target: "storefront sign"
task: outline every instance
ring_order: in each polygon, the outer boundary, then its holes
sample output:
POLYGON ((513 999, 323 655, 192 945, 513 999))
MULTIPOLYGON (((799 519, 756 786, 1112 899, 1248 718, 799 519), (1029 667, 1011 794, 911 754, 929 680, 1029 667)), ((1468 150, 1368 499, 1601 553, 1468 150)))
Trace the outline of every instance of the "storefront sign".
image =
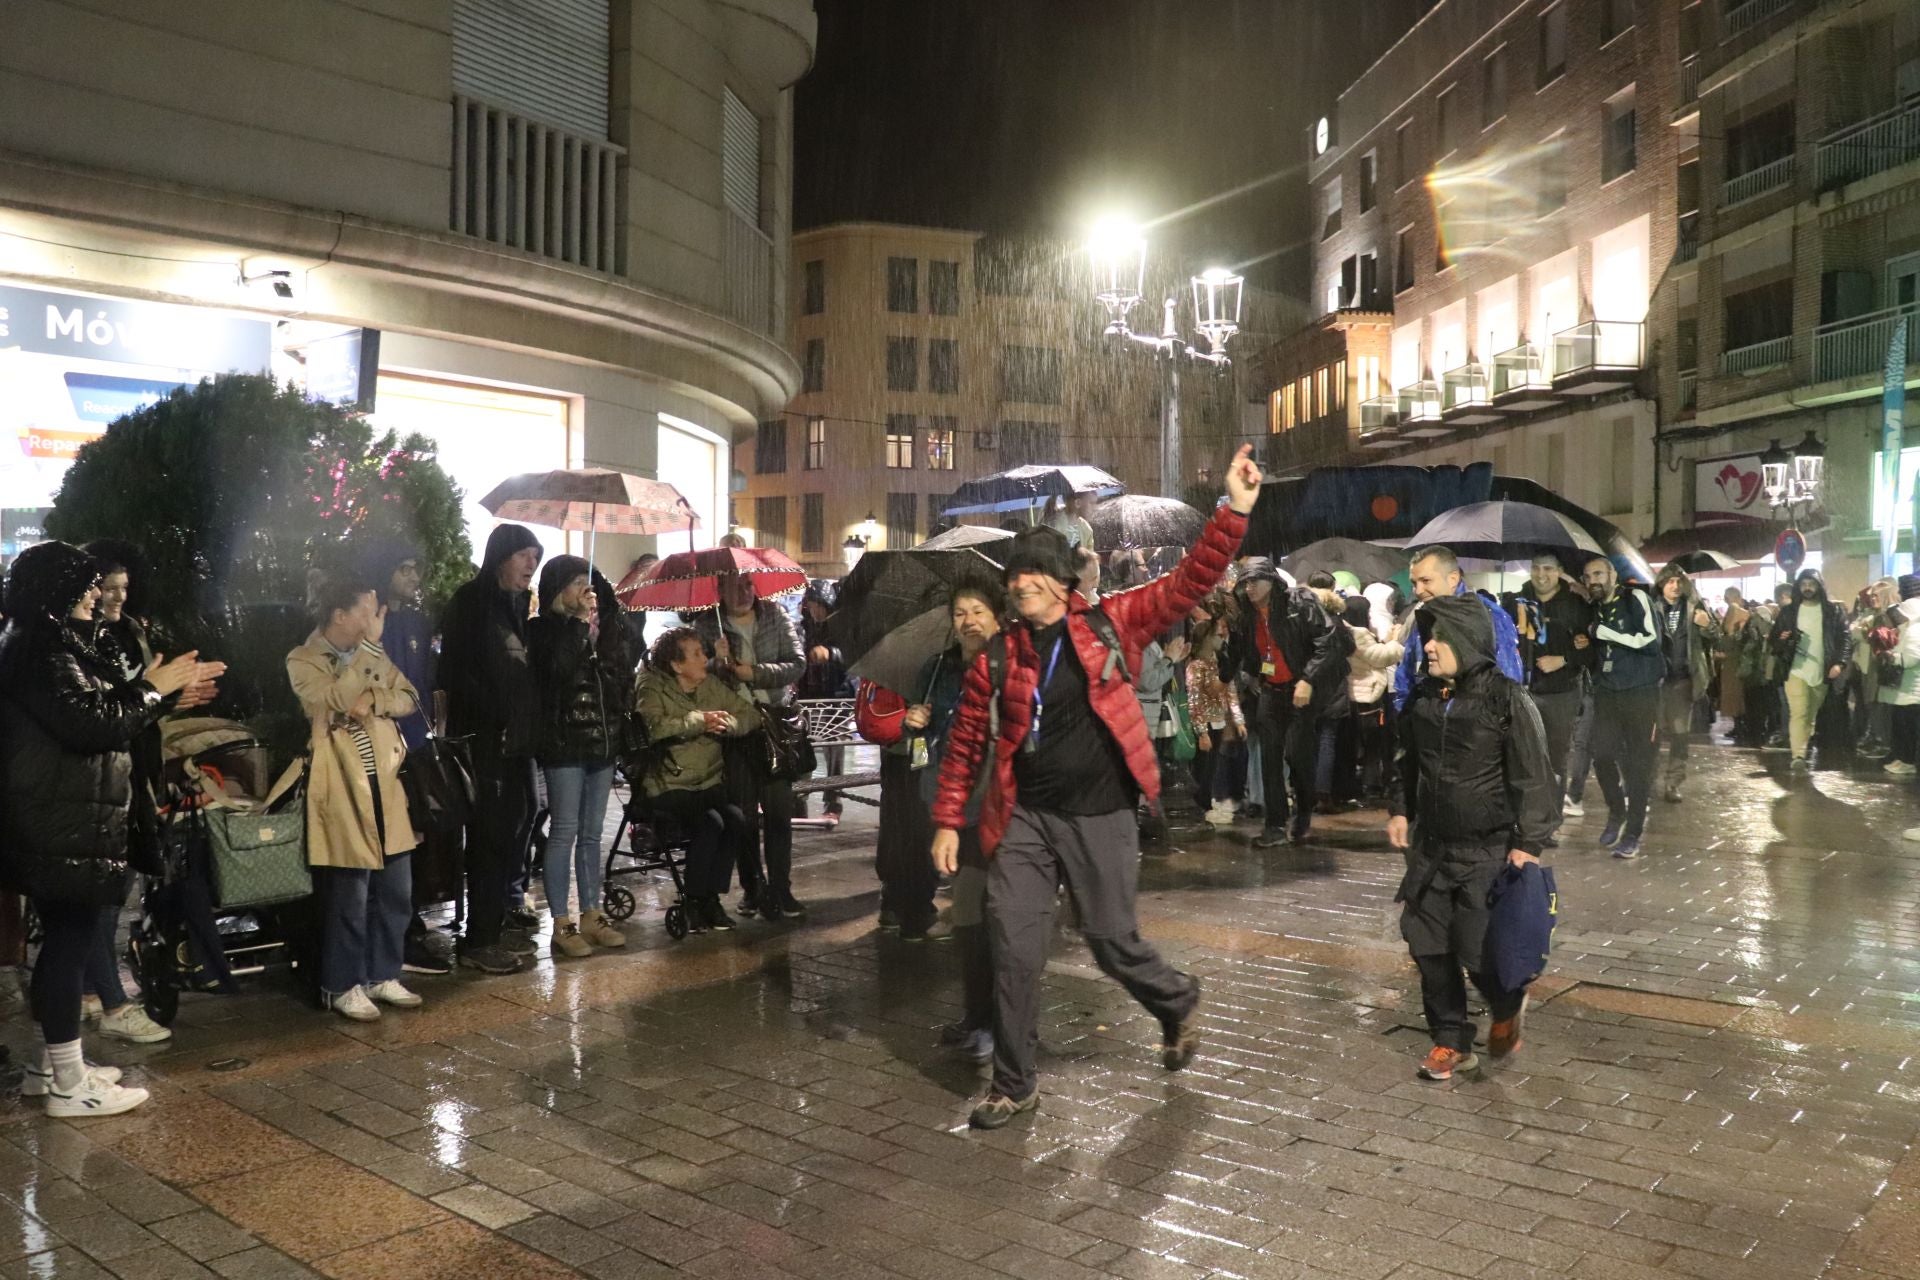
POLYGON ((1756 452, 1702 460, 1695 463, 1694 499, 1696 524, 1747 518, 1766 519, 1770 513, 1764 496, 1760 454, 1756 452))
POLYGON ((305 358, 305 388, 308 399, 363 412, 375 410, 375 391, 379 367, 380 331, 371 329, 355 329, 307 343, 302 350, 305 358))
POLYGON ((72 356, 115 363, 224 372, 262 372, 269 366, 271 324, 191 307, 81 296, 0 285, 0 346, 40 354, 72 356))

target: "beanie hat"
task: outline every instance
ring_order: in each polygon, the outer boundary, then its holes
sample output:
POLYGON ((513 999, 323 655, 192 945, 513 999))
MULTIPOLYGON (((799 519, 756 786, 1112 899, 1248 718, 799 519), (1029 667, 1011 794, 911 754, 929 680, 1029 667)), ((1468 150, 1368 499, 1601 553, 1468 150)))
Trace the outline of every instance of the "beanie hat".
POLYGON ((540 609, 543 614, 552 610, 556 597, 577 578, 586 577, 591 580, 594 575, 592 566, 582 556, 560 555, 547 562, 543 568, 538 583, 538 593, 540 609))
POLYGON ((1023 529, 1012 539, 1004 561, 1003 579, 1010 581, 1020 574, 1035 573, 1054 578, 1072 589, 1079 581, 1072 548, 1065 536, 1051 527, 1040 526, 1023 529))
POLYGON ((1899 597, 1903 601, 1920 597, 1920 575, 1912 574, 1906 574, 1899 577, 1897 581, 1897 586, 1899 597))

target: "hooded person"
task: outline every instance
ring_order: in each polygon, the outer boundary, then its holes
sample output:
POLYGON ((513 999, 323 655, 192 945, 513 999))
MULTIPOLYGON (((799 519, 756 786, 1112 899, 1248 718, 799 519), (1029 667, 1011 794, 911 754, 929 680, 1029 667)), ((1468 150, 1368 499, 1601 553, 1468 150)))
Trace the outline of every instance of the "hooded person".
POLYGON ((1690 575, 1671 563, 1656 576, 1652 602, 1654 620, 1665 662, 1657 729, 1660 740, 1669 746, 1663 793, 1666 801, 1677 804, 1685 780, 1696 691, 1704 691, 1713 677, 1709 658, 1719 634, 1719 623, 1699 598, 1690 575))
POLYGON ((1783 606, 1773 622, 1768 641, 1777 669, 1785 672, 1784 690, 1788 711, 1788 737, 1793 771, 1809 769, 1809 752, 1820 711, 1830 691, 1845 682, 1849 650, 1847 621, 1842 606, 1828 598, 1824 580, 1818 569, 1805 568, 1795 578, 1791 602, 1783 606))
POLYGON ((1420 975, 1423 1005, 1434 1045, 1417 1070, 1422 1079, 1442 1080, 1475 1067, 1475 1027, 1468 1013, 1466 978, 1482 992, 1492 1017, 1488 1052, 1498 1060, 1519 1048, 1525 991, 1503 991, 1494 979, 1488 937, 1490 887, 1503 867, 1538 862, 1551 834, 1557 807, 1556 784, 1539 713, 1525 691, 1498 668, 1494 618, 1481 601, 1467 596, 1442 596, 1421 603, 1415 629, 1427 657, 1428 676, 1415 690, 1399 718, 1399 784, 1390 796, 1389 840, 1405 853, 1406 869, 1395 900, 1403 904, 1401 931, 1420 975))
POLYGON ((532 577, 542 557, 541 543, 525 525, 499 524, 489 536, 478 573, 454 592, 442 617, 442 645, 436 685, 445 696, 449 735, 470 738, 476 797, 468 833, 466 930, 458 956, 462 965, 486 973, 514 973, 534 947, 529 936, 506 934, 509 890, 527 856, 535 803, 533 760, 539 724, 539 697, 527 650, 532 577))

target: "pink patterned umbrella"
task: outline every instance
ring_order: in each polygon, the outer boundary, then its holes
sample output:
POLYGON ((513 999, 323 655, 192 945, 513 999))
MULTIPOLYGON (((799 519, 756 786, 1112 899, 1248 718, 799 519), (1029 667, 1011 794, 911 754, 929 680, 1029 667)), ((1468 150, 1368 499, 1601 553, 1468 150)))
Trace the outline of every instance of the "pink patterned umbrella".
POLYGON ((635 535, 651 535, 692 529, 698 520, 686 498, 672 485, 610 469, 594 468, 520 474, 501 482, 482 501, 482 506, 497 518, 566 530, 635 535))
POLYGON ((719 547, 671 555, 641 571, 629 573, 615 588, 617 598, 627 609, 661 611, 693 611, 716 608, 720 604, 721 579, 732 574, 747 575, 759 600, 802 591, 807 587, 806 570, 779 551, 768 548, 719 547))

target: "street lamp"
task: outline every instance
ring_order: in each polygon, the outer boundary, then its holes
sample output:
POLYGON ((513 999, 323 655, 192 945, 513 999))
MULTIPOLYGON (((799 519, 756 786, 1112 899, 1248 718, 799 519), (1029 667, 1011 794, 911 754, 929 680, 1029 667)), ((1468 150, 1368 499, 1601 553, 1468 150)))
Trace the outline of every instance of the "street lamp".
POLYGON ((1806 437, 1794 450, 1793 471, 1795 486, 1805 494, 1808 502, 1815 501, 1823 484, 1824 472, 1825 448, 1813 431, 1809 430, 1806 437))
POLYGON ((1776 438, 1770 444, 1769 448, 1760 455, 1764 492, 1770 507, 1777 508, 1786 504, 1791 463, 1791 457, 1776 438))
POLYGON ((1761 455, 1763 489, 1771 508, 1786 508, 1791 521, 1796 506, 1817 504, 1823 490, 1825 448, 1812 430, 1790 453, 1775 439, 1761 455))
POLYGON ((1222 371, 1231 365, 1226 346, 1240 326, 1244 279, 1222 267, 1211 268, 1191 280, 1195 330, 1207 341, 1205 351, 1179 337, 1176 296, 1164 299, 1162 332, 1155 336, 1132 331, 1129 316, 1143 298, 1147 242, 1138 229, 1112 218, 1097 224, 1089 245, 1095 273, 1095 297, 1107 313, 1104 336, 1146 348, 1158 358, 1162 373, 1161 414, 1161 495, 1179 499, 1181 467, 1180 370, 1185 361, 1195 361, 1222 371))
POLYGON ((870 509, 865 518, 842 544, 843 559, 849 572, 853 570, 880 530, 879 522, 870 509))

